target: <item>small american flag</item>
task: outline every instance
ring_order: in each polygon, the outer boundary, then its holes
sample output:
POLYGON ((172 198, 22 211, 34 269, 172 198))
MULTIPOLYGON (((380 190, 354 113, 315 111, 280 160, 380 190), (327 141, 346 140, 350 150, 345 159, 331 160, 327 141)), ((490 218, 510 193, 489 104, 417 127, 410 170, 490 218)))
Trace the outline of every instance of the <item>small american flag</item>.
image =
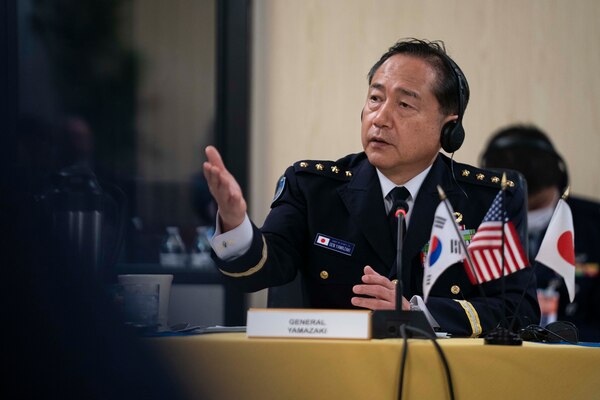
POLYGON ((497 195, 467 249, 473 264, 471 269, 468 259, 464 260, 465 269, 472 284, 487 282, 501 277, 503 268, 502 249, 503 245, 502 230, 502 216, 504 216, 504 275, 508 275, 526 267, 528 263, 514 225, 508 218, 502 204, 502 190, 497 195))

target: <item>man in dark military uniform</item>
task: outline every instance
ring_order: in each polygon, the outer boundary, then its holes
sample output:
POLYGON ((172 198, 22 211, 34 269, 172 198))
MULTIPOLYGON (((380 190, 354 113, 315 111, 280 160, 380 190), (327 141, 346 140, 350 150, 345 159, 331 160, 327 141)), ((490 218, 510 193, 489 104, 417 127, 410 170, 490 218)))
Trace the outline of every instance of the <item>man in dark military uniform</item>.
MULTIPOLYGON (((370 70, 368 96, 361 115, 363 153, 349 155, 335 162, 309 160, 298 162, 288 169, 279 182, 271 210, 262 228, 258 229, 247 217, 244 198, 235 180, 226 169, 216 149, 209 145, 204 170, 212 193, 219 205, 219 225, 212 244, 220 271, 249 292, 290 282, 299 271, 303 275, 308 306, 316 308, 366 308, 375 310, 395 308, 395 242, 387 214, 394 209, 389 194, 399 190, 409 207, 406 219, 407 227, 403 251, 403 309, 419 308, 424 311, 431 324, 456 335, 475 336, 494 328, 503 318, 503 298, 506 303, 506 314, 511 317, 524 293, 518 314, 522 323, 539 322, 539 309, 535 294, 535 279, 531 280, 529 267, 506 277, 503 296, 499 279, 482 285, 486 298, 480 297, 480 289, 470 283, 462 264, 453 265, 436 281, 426 305, 422 300, 423 252, 430 235, 435 209, 440 202, 436 186, 440 185, 446 192, 455 211, 461 214, 464 229, 477 229, 500 188, 500 175, 454 162, 439 152, 440 148, 452 152, 459 148, 465 133, 460 122, 469 97, 468 85, 458 66, 446 55, 442 43, 411 40, 396 43, 370 70)), ((526 213, 523 187, 519 185, 518 175, 512 174, 506 196, 506 210, 519 231, 524 235, 526 213)))
MULTIPOLYGON (((529 194, 528 211, 529 249, 529 260, 534 260, 559 198, 568 186, 568 175, 566 165, 545 133, 535 126, 525 125, 511 125, 499 129, 490 140, 481 158, 482 165, 489 168, 510 168, 521 172, 528 182, 529 194)), ((547 322, 557 320, 574 322, 579 331, 579 340, 600 342, 600 203, 578 197, 571 196, 566 199, 573 215, 576 270, 576 293, 573 303, 569 302, 568 292, 562 278, 549 268, 539 263, 534 267, 541 296, 546 296, 557 290, 559 297, 558 309, 548 316, 547 322)))

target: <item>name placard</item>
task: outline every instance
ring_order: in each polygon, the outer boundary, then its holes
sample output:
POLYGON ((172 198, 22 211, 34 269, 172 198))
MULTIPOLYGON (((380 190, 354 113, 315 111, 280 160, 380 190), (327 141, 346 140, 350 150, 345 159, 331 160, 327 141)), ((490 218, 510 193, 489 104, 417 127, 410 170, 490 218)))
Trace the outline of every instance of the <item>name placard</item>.
POLYGON ((318 338, 341 339, 371 339, 371 310, 340 310, 318 309, 274 309, 250 308, 247 314, 247 337, 294 338, 318 338))

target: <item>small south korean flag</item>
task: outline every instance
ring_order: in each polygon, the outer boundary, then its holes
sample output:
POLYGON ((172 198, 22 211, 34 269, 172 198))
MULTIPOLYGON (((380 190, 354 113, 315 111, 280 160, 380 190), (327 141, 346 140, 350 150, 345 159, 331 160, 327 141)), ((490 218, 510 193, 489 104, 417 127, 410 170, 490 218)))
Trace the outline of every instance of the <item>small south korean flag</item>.
POLYGON ((428 253, 425 262, 423 287, 424 300, 426 303, 431 289, 438 278, 444 271, 454 264, 462 261, 465 257, 462 250, 461 243, 462 239, 459 234, 459 230, 453 216, 454 213, 451 206, 447 200, 442 200, 437 207, 434 217, 428 253))

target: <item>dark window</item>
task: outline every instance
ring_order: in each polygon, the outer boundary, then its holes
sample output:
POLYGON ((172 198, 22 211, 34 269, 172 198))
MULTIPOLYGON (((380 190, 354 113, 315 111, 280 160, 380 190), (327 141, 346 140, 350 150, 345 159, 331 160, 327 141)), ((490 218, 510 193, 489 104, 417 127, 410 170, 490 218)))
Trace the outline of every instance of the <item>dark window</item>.
MULTIPOLYGON (((203 147, 212 143, 218 146, 230 168, 245 189, 247 177, 249 57, 249 0, 161 1, 21 0, 3 2, 16 16, 16 22, 9 15, 6 20, 15 26, 13 36, 3 29, 2 54, 11 56, 3 67, 3 82, 10 99, 3 109, 10 157, 4 159, 14 166, 21 191, 31 197, 55 218, 57 208, 64 212, 70 209, 100 211, 101 222, 90 223, 93 229, 102 231, 97 259, 89 249, 77 260, 109 282, 119 273, 171 271, 179 282, 200 283, 221 283, 220 276, 211 265, 191 265, 190 258, 175 267, 160 264, 160 249, 168 227, 177 227, 189 256, 199 227, 213 228, 216 208, 202 175, 203 147)), ((241 294, 228 294, 226 324, 243 323, 241 294)))

